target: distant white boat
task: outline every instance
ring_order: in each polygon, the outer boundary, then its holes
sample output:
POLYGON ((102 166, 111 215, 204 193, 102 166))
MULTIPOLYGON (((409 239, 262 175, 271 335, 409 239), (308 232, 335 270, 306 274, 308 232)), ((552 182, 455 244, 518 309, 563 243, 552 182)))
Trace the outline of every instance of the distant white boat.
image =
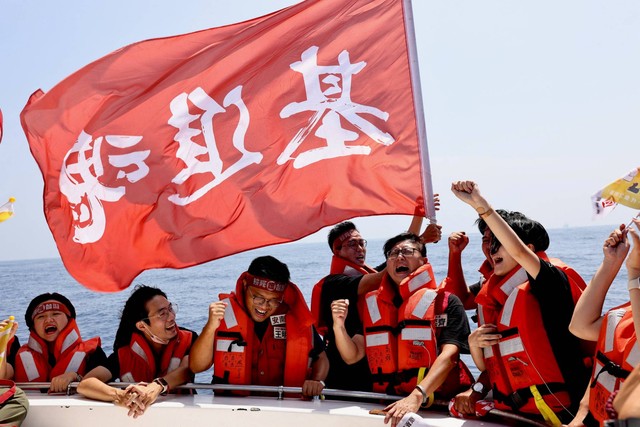
MULTIPOLYGON (((309 401, 297 398, 259 397, 236 397, 207 394, 185 395, 172 395, 161 397, 140 417, 136 419, 128 416, 125 409, 106 402, 91 400, 78 395, 64 396, 52 396, 32 390, 27 392, 30 403, 29 413, 22 427, 68 427, 72 426, 109 427, 118 426, 147 427, 170 426, 175 427, 234 426, 291 427, 295 426, 314 427, 342 426, 357 427, 383 427, 383 416, 370 414, 371 409, 381 410, 385 404, 351 400, 319 399, 309 401)), ((492 427, 527 424, 527 420, 506 413, 508 418, 492 416, 480 419, 462 419, 450 417, 445 411, 424 410, 417 413, 422 419, 412 427, 424 426, 443 427, 492 427)), ((300 388, 262 387, 248 386, 255 390, 281 391, 279 393, 300 392, 300 388)), ((191 385, 192 388, 219 388, 221 386, 191 385)), ((328 394, 345 394, 345 391, 327 390, 328 394)), ((363 393, 353 393, 351 399, 363 393)), ((376 396, 374 392, 363 395, 376 396)))

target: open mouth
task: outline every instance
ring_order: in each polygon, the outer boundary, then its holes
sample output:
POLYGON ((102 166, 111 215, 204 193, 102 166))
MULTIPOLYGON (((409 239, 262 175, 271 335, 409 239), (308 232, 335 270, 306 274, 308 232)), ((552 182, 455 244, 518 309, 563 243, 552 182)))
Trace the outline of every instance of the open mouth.
POLYGON ((254 310, 259 317, 265 317, 267 313, 267 310, 261 310, 257 308, 254 308, 254 310))
POLYGON ((397 266, 395 270, 397 274, 398 273, 404 273, 409 271, 409 268, 406 266, 397 266))
POLYGON ((51 326, 46 326, 44 330, 46 334, 52 334, 56 332, 57 331, 57 327, 53 325, 49 325, 51 326))

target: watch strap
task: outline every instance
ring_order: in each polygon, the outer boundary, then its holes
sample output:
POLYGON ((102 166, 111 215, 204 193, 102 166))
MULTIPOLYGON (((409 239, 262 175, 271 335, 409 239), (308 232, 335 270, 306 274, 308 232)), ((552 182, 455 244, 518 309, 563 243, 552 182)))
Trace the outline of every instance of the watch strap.
POLYGON ((628 281, 628 290, 636 289, 640 289, 640 277, 638 277, 628 281))
POLYGON ((169 390, 169 386, 167 382, 164 378, 158 377, 153 380, 154 383, 156 383, 162 387, 162 390, 160 394, 161 395, 163 396, 167 394, 169 390))
POLYGON ((421 385, 417 385, 414 389, 419 390, 422 395, 422 401, 421 406, 423 406, 427 403, 427 399, 428 397, 426 393, 426 390, 421 385))

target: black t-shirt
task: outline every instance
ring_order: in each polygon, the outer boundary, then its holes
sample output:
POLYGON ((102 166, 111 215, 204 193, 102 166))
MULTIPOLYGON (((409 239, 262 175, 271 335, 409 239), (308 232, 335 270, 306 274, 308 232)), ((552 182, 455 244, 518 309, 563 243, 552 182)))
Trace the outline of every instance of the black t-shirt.
POLYGON ((573 406, 577 405, 584 394, 589 378, 589 371, 584 365, 578 338, 569 332, 568 327, 574 312, 574 304, 568 279, 564 272, 547 261, 540 260, 540 271, 536 279, 529 276, 529 281, 532 293, 536 298, 539 304, 543 324, 555 357, 572 399, 573 406))
MULTIPOLYGON (((112 381, 120 377, 120 369, 118 351, 114 351, 106 360, 105 362, 99 366, 103 366, 110 371, 112 378, 105 382, 112 381)), ((192 344, 197 340, 198 334, 188 329, 180 327, 181 330, 193 333, 192 334, 192 344)), ((156 360, 156 366, 160 367, 160 361, 161 355, 157 354, 154 354, 156 360)), ((189 347, 184 355, 190 355, 190 349, 189 347)))
POLYGON ((14 367, 15 367, 15 360, 17 353, 20 348, 20 345, 19 340, 17 336, 14 336, 14 338, 8 352, 7 359, 7 363, 14 367))
POLYGON ((349 299, 349 309, 345 323, 346 332, 352 337, 357 334, 363 334, 362 323, 357 309, 358 293, 358 287, 362 276, 332 275, 326 277, 322 287, 321 302, 321 315, 329 330, 325 336, 326 348, 326 353, 330 363, 329 373, 325 381, 328 388, 333 388, 347 390, 372 391, 372 382, 371 375, 366 357, 352 365, 346 364, 337 350, 333 328, 333 320, 331 312, 331 302, 338 299, 349 299))
POLYGON ((445 310, 446 320, 446 324, 442 324, 436 318, 436 332, 437 342, 439 347, 445 344, 455 344, 463 354, 469 354, 468 337, 470 333, 470 328, 464 307, 460 299, 455 294, 449 294, 447 307, 445 310))

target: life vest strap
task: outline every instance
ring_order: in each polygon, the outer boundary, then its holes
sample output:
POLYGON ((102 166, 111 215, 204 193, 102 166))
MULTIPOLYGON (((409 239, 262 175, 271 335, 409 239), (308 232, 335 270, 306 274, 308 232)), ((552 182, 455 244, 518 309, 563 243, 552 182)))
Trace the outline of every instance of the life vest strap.
POLYGON ((380 367, 378 373, 372 373, 372 378, 374 383, 382 384, 387 383, 394 385, 399 385, 408 382, 422 373, 424 378, 429 369, 425 368, 414 368, 403 370, 398 372, 390 373, 382 373, 380 367))
POLYGON ((393 327, 389 325, 385 325, 373 326, 365 328, 366 333, 388 332, 392 333, 394 336, 398 336, 402 331, 404 329, 409 326, 424 326, 431 327, 431 321, 427 319, 407 319, 398 323, 397 327, 393 327))
POLYGON ((630 371, 623 368, 619 365, 610 360, 608 357, 599 351, 598 351, 596 355, 596 359, 601 362, 603 366, 598 372, 591 383, 590 387, 593 388, 596 384, 599 377, 604 371, 615 377, 622 379, 626 379, 630 375, 630 371))
POLYGON ((0 395, 0 404, 2 404, 12 397, 15 393, 16 389, 16 386, 14 382, 10 380, 0 380, 0 387, 6 387, 9 389, 0 395))
POLYGON ((234 338, 234 340, 230 343, 228 347, 227 352, 232 352, 232 345, 241 346, 247 346, 247 343, 239 332, 220 331, 216 333, 218 338, 234 338))
POLYGON ((529 387, 533 397, 535 405, 545 421, 549 424, 555 427, 560 427, 562 424, 557 416, 544 400, 542 396, 535 385, 529 387))
MULTIPOLYGON (((506 395, 500 392, 494 383, 493 392, 494 399, 511 407, 514 411, 518 411, 523 406, 531 399, 535 396, 529 387, 519 389, 509 395, 506 395)), ((536 386, 538 393, 542 396, 564 391, 567 392, 566 386, 562 383, 547 383, 536 386)))

